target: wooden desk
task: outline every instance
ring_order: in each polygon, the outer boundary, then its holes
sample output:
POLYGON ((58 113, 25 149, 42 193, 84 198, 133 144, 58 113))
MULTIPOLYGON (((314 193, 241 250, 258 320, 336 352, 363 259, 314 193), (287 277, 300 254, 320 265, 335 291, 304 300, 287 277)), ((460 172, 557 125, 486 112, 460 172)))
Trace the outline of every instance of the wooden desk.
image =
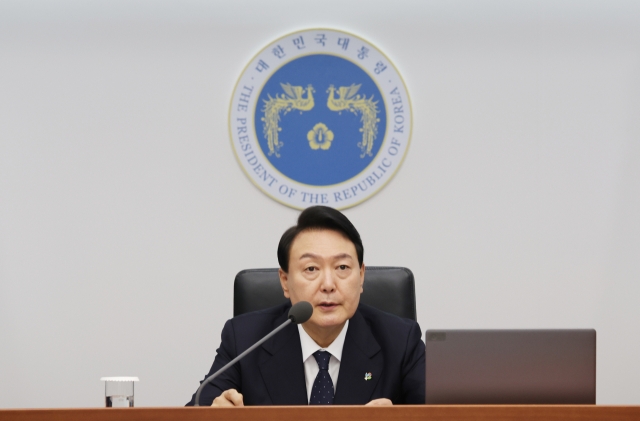
POLYGON ((556 406, 536 405, 514 406, 475 405, 455 406, 420 405, 370 408, 359 406, 309 407, 255 407, 222 409, 216 408, 139 408, 59 409, 20 409, 0 410, 0 421, 37 421, 44 420, 77 421, 110 421, 114 420, 137 421, 155 420, 160 421, 253 421, 257 420, 274 421, 383 421, 391 420, 414 421, 490 421, 514 420, 525 421, 541 420, 548 421, 565 421, 570 420, 591 421, 640 420, 640 406, 568 406, 556 406))

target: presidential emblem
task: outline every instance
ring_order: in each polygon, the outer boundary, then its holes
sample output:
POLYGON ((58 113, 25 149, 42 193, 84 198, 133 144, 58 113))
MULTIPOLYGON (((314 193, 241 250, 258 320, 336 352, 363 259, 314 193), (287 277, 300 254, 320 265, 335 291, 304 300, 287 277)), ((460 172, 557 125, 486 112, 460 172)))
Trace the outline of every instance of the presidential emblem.
POLYGON ((366 41, 354 35, 337 30, 315 29, 296 32, 275 41, 258 53, 244 70, 233 93, 229 121, 233 148, 245 174, 267 195, 284 204, 299 209, 319 204, 341 209, 358 204, 374 195, 390 180, 401 164, 408 147, 411 131, 411 109, 406 87, 394 66, 384 54, 366 41))

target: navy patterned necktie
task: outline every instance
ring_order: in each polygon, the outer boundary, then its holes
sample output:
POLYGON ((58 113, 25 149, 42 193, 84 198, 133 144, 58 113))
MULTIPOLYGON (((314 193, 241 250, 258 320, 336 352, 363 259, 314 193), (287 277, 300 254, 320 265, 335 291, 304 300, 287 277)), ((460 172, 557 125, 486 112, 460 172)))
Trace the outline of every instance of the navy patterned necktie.
POLYGON ((318 350, 313 354, 318 364, 319 370, 318 374, 313 384, 309 405, 329 405, 333 404, 334 396, 334 390, 333 383, 328 371, 329 361, 331 356, 330 352, 318 350))

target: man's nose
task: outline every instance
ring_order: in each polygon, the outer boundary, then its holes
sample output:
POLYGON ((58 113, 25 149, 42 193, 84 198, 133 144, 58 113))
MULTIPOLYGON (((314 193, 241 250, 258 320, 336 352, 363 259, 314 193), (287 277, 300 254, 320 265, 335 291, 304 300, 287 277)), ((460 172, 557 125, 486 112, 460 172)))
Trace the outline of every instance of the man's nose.
POLYGON ((321 282, 321 291, 329 293, 335 291, 336 287, 335 279, 334 278, 334 274, 329 270, 325 271, 324 271, 321 282))

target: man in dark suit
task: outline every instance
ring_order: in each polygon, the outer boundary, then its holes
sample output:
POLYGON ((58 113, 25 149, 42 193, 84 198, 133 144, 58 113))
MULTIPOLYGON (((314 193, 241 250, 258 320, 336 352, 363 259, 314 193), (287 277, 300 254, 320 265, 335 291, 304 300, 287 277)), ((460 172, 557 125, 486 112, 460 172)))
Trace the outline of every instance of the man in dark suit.
MULTIPOLYGON (((286 320, 290 306, 300 301, 309 301, 313 307, 313 315, 305 324, 288 326, 202 389, 201 405, 217 406, 335 404, 359 404, 380 405, 425 403, 425 349, 418 323, 392 315, 359 303, 364 281, 363 245, 357 230, 343 214, 333 208, 314 206, 300 213, 298 224, 284 233, 278 246, 279 274, 283 293, 292 303, 234 317, 226 323, 222 333, 222 341, 208 377, 286 320)), ((195 393, 189 404, 194 405, 195 393)))

